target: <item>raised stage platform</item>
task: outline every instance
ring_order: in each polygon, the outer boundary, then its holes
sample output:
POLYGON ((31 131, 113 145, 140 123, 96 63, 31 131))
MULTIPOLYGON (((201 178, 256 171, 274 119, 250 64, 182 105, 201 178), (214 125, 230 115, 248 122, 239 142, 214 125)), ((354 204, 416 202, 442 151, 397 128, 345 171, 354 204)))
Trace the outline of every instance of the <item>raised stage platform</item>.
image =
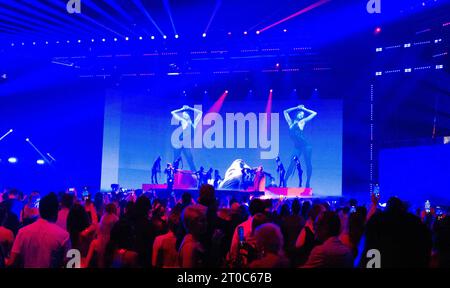
MULTIPOLYGON (((297 197, 302 198, 308 198, 313 196, 312 188, 300 188, 288 187, 284 188, 278 187, 268 187, 263 191, 257 191, 253 189, 243 190, 232 190, 226 189, 220 190, 221 189, 215 190, 219 197, 222 195, 227 196, 239 196, 246 195, 254 197, 259 197, 263 196, 266 198, 278 198, 280 197, 293 198, 297 197)), ((147 191, 166 192, 168 187, 167 188, 167 184, 142 184, 142 190, 146 192, 147 191)), ((177 194, 181 194, 185 192, 190 192, 195 195, 198 191, 198 188, 189 187, 183 186, 185 185, 179 186, 174 184, 173 191, 177 194)))

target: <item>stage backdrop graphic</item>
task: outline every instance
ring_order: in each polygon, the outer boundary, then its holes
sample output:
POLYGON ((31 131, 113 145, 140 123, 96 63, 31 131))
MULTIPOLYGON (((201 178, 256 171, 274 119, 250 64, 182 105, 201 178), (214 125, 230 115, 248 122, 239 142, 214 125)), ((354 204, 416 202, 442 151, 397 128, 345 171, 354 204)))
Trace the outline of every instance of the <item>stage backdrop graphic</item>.
MULTIPOLYGON (((112 183, 118 183, 124 188, 140 188, 142 184, 151 182, 151 166, 158 156, 162 157, 161 167, 163 171, 166 164, 174 160, 174 150, 171 144, 171 135, 178 126, 171 125, 171 111, 180 108, 184 105, 202 105, 204 117, 213 104, 178 96, 150 97, 147 93, 115 90, 107 92, 105 108, 102 172, 102 189, 109 190, 112 183)), ((283 115, 283 110, 301 104, 319 114, 305 125, 304 134, 312 147, 312 170, 311 185, 315 196, 340 196, 342 192, 342 100, 319 99, 306 101, 298 100, 278 100, 274 97, 272 105, 272 113, 278 113, 279 123, 275 131, 279 131, 279 155, 287 171, 295 147, 290 137, 288 126, 283 115)), ((249 148, 249 126, 247 122, 246 129, 246 148, 195 148, 191 150, 196 168, 202 166, 207 170, 211 167, 219 170, 222 177, 227 169, 235 159, 242 159, 252 167, 262 165, 265 171, 273 175, 277 184, 279 180, 277 173, 275 159, 261 159, 261 151, 267 151, 271 149, 261 149, 259 143, 257 148, 249 148)), ((244 98, 236 102, 236 96, 231 100, 225 99, 219 113, 224 120, 222 129, 224 147, 226 142, 226 113, 254 113, 258 115, 266 112, 267 97, 262 97, 258 100, 249 100, 244 98)), ((296 170, 287 182, 287 187, 298 187, 298 179, 296 170)), ((303 155, 301 159, 303 171, 303 185, 306 180, 306 165, 303 155)), ((183 168, 189 170, 188 163, 183 154, 183 168)), ((162 172, 159 176, 159 183, 165 183, 165 176, 162 172)), ((238 129, 234 129, 235 147, 237 138, 244 135, 236 135, 238 129)), ((272 118, 271 125, 276 125, 272 118)), ((276 136, 269 134, 269 139, 276 136)), ((210 126, 205 126, 205 130, 210 126)))

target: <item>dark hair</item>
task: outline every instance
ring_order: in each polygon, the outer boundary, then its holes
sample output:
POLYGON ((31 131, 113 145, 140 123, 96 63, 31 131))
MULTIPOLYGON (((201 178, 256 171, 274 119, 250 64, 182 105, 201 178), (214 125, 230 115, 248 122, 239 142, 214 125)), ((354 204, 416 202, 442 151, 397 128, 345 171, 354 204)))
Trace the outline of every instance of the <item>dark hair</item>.
POLYGON ((305 219, 308 218, 309 214, 310 209, 311 211, 311 202, 307 201, 304 201, 302 204, 301 210, 301 214, 305 219))
POLYGON ((252 221, 252 232, 253 232, 260 226, 264 224, 269 222, 269 220, 265 214, 261 213, 258 213, 254 215, 252 221))
POLYGON ((105 211, 108 213, 112 214, 116 214, 117 212, 117 208, 115 204, 114 203, 110 203, 105 206, 105 211))
POLYGON ((105 252, 105 266, 110 268, 113 262, 114 254, 117 249, 121 249, 132 250, 135 245, 135 235, 133 227, 128 221, 118 221, 112 228, 110 234, 110 239, 106 247, 105 252))
POLYGON ((58 214, 58 201, 57 197, 55 193, 49 193, 49 194, 45 196, 40 200, 39 205, 39 211, 41 218, 51 222, 56 222, 58 214))
POLYGON ((176 212, 173 212, 169 215, 168 220, 168 226, 169 230, 175 233, 177 232, 180 224, 181 215, 180 214, 176 212))
POLYGON ((89 216, 82 205, 78 204, 74 204, 70 210, 67 217, 67 229, 70 235, 72 247, 77 248, 79 244, 79 236, 82 231, 89 227, 90 223, 89 222, 89 216))
POLYGON ((315 220, 317 217, 322 211, 322 206, 319 204, 314 204, 310 210, 308 212, 308 216, 311 220, 315 221, 315 220))
POLYGON ((291 206, 291 210, 293 215, 298 215, 300 213, 301 207, 299 199, 294 199, 291 206))
POLYGON ((282 205, 280 209, 280 217, 286 217, 290 215, 290 212, 289 205, 285 203, 285 204, 282 205))
POLYGON ((216 204, 215 191, 214 187, 212 185, 206 184, 202 184, 204 185, 201 185, 199 193, 199 203, 207 207, 208 207, 212 206, 216 204))
POLYGON ((151 208, 151 202, 146 196, 142 195, 136 200, 135 207, 135 212, 137 217, 147 217, 148 215, 148 213, 151 208))
POLYGON ((182 204, 187 205, 191 204, 192 199, 192 195, 188 192, 184 192, 182 195, 181 200, 182 198, 182 204))
POLYGON ((13 188, 9 190, 8 195, 18 196, 19 195, 19 191, 17 189, 13 188))
POLYGON ((325 225, 327 229, 328 233, 330 237, 334 236, 338 236, 340 234, 340 230, 341 226, 340 219, 337 213, 330 211, 326 211, 321 214, 320 219, 320 225, 325 225))
POLYGON ((61 203, 62 207, 68 208, 70 209, 72 207, 74 198, 73 195, 67 194, 63 194, 61 199, 61 203))
POLYGON ((259 198, 255 198, 250 201, 249 208, 250 215, 252 215, 252 216, 258 213, 264 213, 265 211, 266 206, 264 202, 260 199, 259 198))
POLYGON ((406 208, 404 204, 399 198, 395 197, 391 197, 388 201, 386 207, 386 212, 396 214, 400 214, 406 212, 406 208))

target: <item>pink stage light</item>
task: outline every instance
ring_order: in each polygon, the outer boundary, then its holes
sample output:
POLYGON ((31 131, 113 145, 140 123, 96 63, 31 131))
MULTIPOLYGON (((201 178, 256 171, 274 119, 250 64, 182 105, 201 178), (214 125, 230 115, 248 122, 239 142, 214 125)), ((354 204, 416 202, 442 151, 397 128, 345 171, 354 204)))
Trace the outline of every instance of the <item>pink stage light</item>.
MULTIPOLYGON (((293 14, 289 15, 289 16, 259 30, 260 32, 261 33, 280 24, 285 22, 300 15, 305 13, 331 1, 332 0, 322 0, 308 6, 305 8, 293 14)), ((286 29, 285 33, 287 31, 286 29)))

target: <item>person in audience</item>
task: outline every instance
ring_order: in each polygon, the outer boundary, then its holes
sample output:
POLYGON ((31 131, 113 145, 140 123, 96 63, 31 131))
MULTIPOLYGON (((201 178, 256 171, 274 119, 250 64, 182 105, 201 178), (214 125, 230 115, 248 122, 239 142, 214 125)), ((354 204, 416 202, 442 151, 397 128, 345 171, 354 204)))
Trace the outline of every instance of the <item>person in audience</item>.
POLYGON ((262 257, 250 263, 249 268, 285 268, 289 267, 289 263, 288 259, 284 256, 283 247, 284 242, 282 234, 280 228, 276 225, 272 223, 266 223, 256 228, 254 237, 255 237, 257 249, 262 257))
POLYGON ((223 219, 218 216, 218 204, 215 193, 215 190, 213 186, 208 184, 203 184, 200 189, 199 194, 198 203, 206 207, 207 227, 206 232, 200 240, 206 252, 205 264, 209 267, 213 267, 222 266, 225 261, 227 250, 231 242, 231 222, 223 219))
POLYGON ((207 231, 206 209, 205 206, 196 204, 197 205, 191 205, 185 208, 182 213, 182 223, 187 233, 184 237, 179 249, 179 266, 182 268, 194 268, 205 267, 205 259, 206 257, 204 248, 200 241, 202 237, 207 231))
POLYGON ((243 227, 244 239, 247 240, 250 236, 252 232, 252 226, 253 216, 258 213, 265 213, 265 204, 260 198, 255 198, 250 201, 249 207, 249 211, 250 215, 247 220, 242 223, 235 228, 232 238, 231 246, 229 252, 228 258, 230 262, 235 262, 236 260, 238 249, 239 239, 239 235, 238 233, 239 227, 243 227))
POLYGON ((435 229, 434 251, 433 256, 432 267, 445 268, 450 268, 450 217, 447 216, 438 222, 435 229))
POLYGON ((353 255, 351 249, 346 246, 339 240, 340 228, 341 225, 339 216, 335 212, 329 211, 325 211, 318 216, 315 224, 316 238, 322 244, 313 248, 309 256, 307 262, 302 266, 305 268, 351 268, 353 265, 353 255))
POLYGON ((86 257, 89 249, 90 243, 93 239, 96 228, 96 224, 91 224, 88 214, 85 209, 81 204, 74 204, 70 210, 67 217, 67 231, 69 232, 72 245, 72 248, 79 250, 82 258, 86 257))
POLYGON ((232 263, 232 267, 241 268, 248 267, 249 263, 255 261, 258 257, 258 249, 255 234, 257 228, 262 225, 269 222, 269 221, 266 215, 262 213, 258 213, 253 216, 252 223, 252 231, 250 235, 244 242, 239 244, 238 251, 236 262, 232 263))
POLYGON ((301 212, 300 212, 302 217, 305 219, 308 219, 309 213, 309 212, 311 209, 312 208, 311 203, 310 201, 303 201, 302 203, 301 212))
POLYGON ((22 225, 23 226, 25 226, 32 223, 38 219, 39 215, 39 209, 40 193, 36 191, 34 191, 29 195, 27 203, 24 206, 21 212, 21 217, 20 217, 22 225))
POLYGON ((180 214, 172 212, 168 219, 168 225, 169 231, 165 234, 156 237, 153 244, 152 261, 152 266, 159 268, 174 268, 178 267, 178 252, 176 248, 176 243, 177 239, 175 234, 180 224, 180 214))
POLYGON ((65 230, 67 230, 67 220, 69 212, 73 205, 74 200, 72 194, 68 194, 64 193, 61 198, 61 202, 60 204, 61 208, 58 213, 58 216, 56 224, 65 230))
POLYGON ((291 206, 291 214, 285 217, 282 221, 280 226, 284 237, 285 242, 284 247, 289 250, 295 247, 296 240, 302 229, 305 224, 304 218, 300 215, 300 211, 301 207, 298 199, 294 199, 291 206))
POLYGON ((104 262, 106 268, 134 268, 139 267, 138 254, 134 249, 136 240, 135 238, 136 234, 135 234, 133 226, 127 221, 117 221, 111 230, 110 239, 106 247, 105 252, 104 262))
POLYGON ((369 260, 366 256, 368 251, 372 249, 377 249, 382 256, 381 263, 381 267, 385 268, 398 267, 428 267, 430 262, 432 243, 431 233, 426 226, 422 223, 420 218, 408 212, 404 204, 400 199, 393 197, 388 200, 385 211, 374 213, 366 224, 366 228, 362 238, 358 257, 354 262, 360 267, 366 267, 369 260))
POLYGON ((292 252, 291 257, 293 266, 296 267, 303 265, 307 260, 312 250, 318 243, 315 236, 315 226, 314 224, 319 214, 325 211, 325 208, 320 204, 314 204, 308 213, 308 218, 305 224, 301 230, 296 240, 295 244, 295 248, 292 252))
POLYGON ((7 216, 7 211, 5 207, 0 207, 0 268, 4 268, 5 266, 5 261, 10 255, 10 251, 12 247, 14 240, 14 233, 10 230, 2 225, 4 225, 4 220, 6 220, 7 216))
POLYGON ((6 219, 4 219, 4 227, 12 231, 16 235, 19 229, 20 225, 20 220, 21 212, 23 208, 23 203, 19 199, 19 191, 16 189, 9 189, 4 195, 4 201, 0 205, 2 207, 7 211, 6 215, 6 219))
POLYGON ((54 193, 50 193, 41 199, 39 207, 40 218, 33 223, 19 230, 11 250, 11 257, 7 262, 7 266, 14 266, 20 264, 26 268, 57 268, 63 267, 67 253, 71 246, 69 233, 64 230, 54 223, 57 219, 58 207, 58 202, 57 197, 54 193))
POLYGON ((341 229, 341 233, 339 239, 341 242, 352 250, 354 257, 358 256, 357 255, 358 245, 361 238, 363 234, 365 226, 366 214, 364 207, 358 207, 354 213, 350 213, 346 218, 347 224, 344 229, 341 229))
POLYGON ((105 212, 102 217, 99 224, 96 235, 96 239, 91 242, 85 261, 83 264, 84 267, 91 267, 104 268, 105 266, 104 260, 106 247, 110 239, 110 234, 113 226, 119 219, 117 216, 117 207, 112 203, 105 205, 105 212))
POLYGON ((135 207, 135 215, 131 223, 134 227, 135 250, 138 254, 138 262, 139 266, 147 268, 151 267, 152 259, 152 247, 155 236, 155 228, 149 218, 149 214, 151 207, 151 202, 146 196, 142 195, 136 200, 135 207))

